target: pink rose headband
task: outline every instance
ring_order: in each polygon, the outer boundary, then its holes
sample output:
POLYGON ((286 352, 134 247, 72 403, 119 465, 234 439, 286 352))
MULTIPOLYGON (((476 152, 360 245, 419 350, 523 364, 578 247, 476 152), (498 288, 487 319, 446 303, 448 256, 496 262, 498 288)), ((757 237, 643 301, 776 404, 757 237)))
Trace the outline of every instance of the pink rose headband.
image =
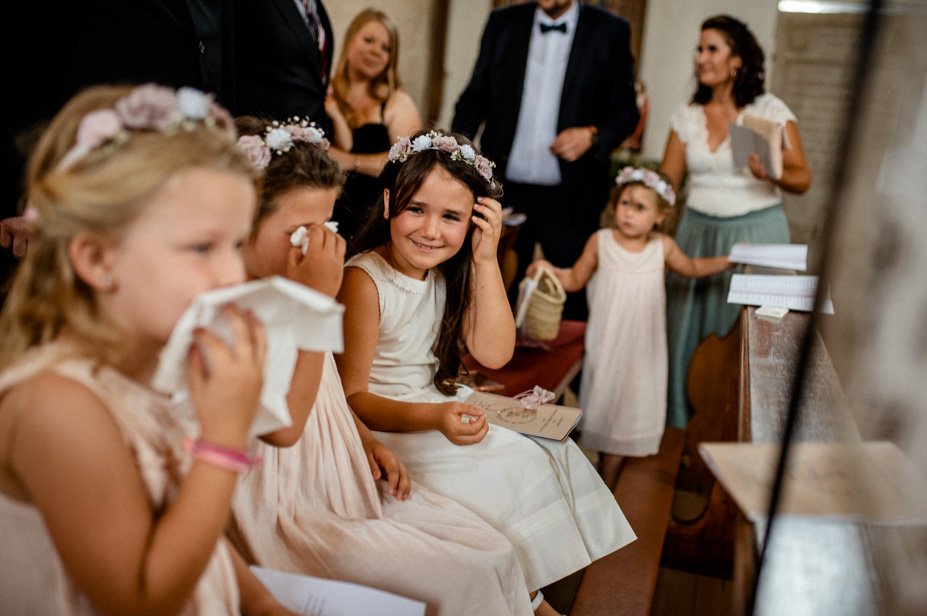
POLYGON ((671 206, 675 205, 676 197, 672 186, 662 179, 658 173, 652 170, 643 168, 633 168, 628 166, 623 168, 616 178, 615 183, 619 185, 635 182, 641 183, 649 188, 651 188, 671 206))
POLYGON ((154 84, 146 84, 135 88, 125 97, 117 101, 113 109, 102 109, 88 113, 81 121, 78 127, 75 145, 66 153, 57 166, 58 170, 65 170, 94 150, 103 147, 114 149, 128 140, 131 131, 155 131, 168 134, 180 130, 191 130, 198 122, 234 136, 234 123, 230 114, 214 101, 214 96, 189 87, 183 87, 177 90, 154 84))
POLYGON ((272 154, 280 155, 289 151, 297 141, 308 142, 319 147, 325 152, 330 148, 330 142, 324 136, 324 131, 308 120, 294 117, 283 123, 276 121, 266 127, 263 137, 258 135, 248 135, 238 138, 238 146, 246 155, 255 167, 259 169, 265 169, 269 164, 272 154))
POLYGON ((477 155, 473 147, 468 144, 459 144, 454 137, 435 131, 431 131, 425 135, 421 135, 412 140, 407 137, 400 138, 391 148, 389 152, 389 161, 403 163, 415 154, 427 150, 439 150, 450 154, 452 160, 461 161, 475 168, 480 175, 493 186, 494 184, 492 169, 497 165, 481 155, 477 155))

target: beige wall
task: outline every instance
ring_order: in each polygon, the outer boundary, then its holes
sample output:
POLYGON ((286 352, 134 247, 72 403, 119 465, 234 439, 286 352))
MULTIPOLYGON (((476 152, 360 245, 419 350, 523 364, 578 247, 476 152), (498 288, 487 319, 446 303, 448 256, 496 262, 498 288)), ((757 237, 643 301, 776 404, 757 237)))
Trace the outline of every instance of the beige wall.
POLYGON ((754 33, 767 56, 767 85, 770 81, 775 47, 775 34, 778 15, 776 0, 701 0, 697 2, 674 0, 648 0, 639 76, 644 83, 650 100, 650 112, 644 140, 643 152, 644 158, 661 159, 669 128, 669 118, 677 106, 691 96, 696 84, 694 77, 694 55, 699 36, 701 22, 712 15, 727 13, 745 22, 754 33))

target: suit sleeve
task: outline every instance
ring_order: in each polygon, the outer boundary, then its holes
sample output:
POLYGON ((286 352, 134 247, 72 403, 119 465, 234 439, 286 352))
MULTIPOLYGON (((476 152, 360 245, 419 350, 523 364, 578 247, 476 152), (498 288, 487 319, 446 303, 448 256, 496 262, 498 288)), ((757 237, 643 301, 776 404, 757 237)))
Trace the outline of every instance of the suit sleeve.
POLYGON ((638 123, 639 113, 636 104, 636 94, 634 88, 634 60, 630 50, 630 31, 627 21, 616 18, 614 27, 618 29, 613 45, 612 73, 606 77, 610 86, 607 93, 607 110, 604 116, 604 122, 598 126, 599 132, 598 155, 607 156, 628 136, 633 133, 638 123))
POLYGON ((491 69, 494 45, 497 40, 497 31, 495 13, 492 13, 486 26, 481 41, 479 54, 470 81, 460 96, 455 107, 455 114, 451 124, 452 130, 462 133, 472 140, 487 116, 490 102, 491 80, 491 69))

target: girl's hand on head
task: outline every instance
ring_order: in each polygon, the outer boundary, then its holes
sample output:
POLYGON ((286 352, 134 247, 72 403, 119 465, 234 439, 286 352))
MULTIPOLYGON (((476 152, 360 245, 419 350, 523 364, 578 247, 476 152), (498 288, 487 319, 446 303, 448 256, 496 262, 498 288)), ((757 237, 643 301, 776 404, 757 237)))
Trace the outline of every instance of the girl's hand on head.
POLYGON ((365 450, 374 479, 384 479, 387 483, 387 493, 394 496, 401 501, 406 500, 411 490, 411 481, 405 467, 391 450, 374 438, 368 442, 364 442, 365 450))
POLYGON ((474 261, 477 265, 484 263, 497 262, 497 249, 499 240, 501 236, 502 218, 502 205, 494 199, 487 197, 478 197, 474 207, 473 223, 476 227, 473 232, 472 244, 474 261))
POLYGON ((440 414, 440 425, 439 429, 454 445, 469 445, 479 443, 485 436, 488 431, 488 422, 485 415, 485 411, 480 407, 462 402, 453 401, 438 404, 440 414))
POLYGON ((232 331, 233 341, 230 346, 213 333, 203 329, 195 330, 187 364, 187 375, 193 406, 201 426, 202 439, 216 444, 233 448, 243 448, 251 425, 258 409, 263 381, 263 369, 267 351, 267 342, 263 327, 252 313, 243 313, 230 304, 222 309, 232 331))
POLYGON ((323 225, 311 225, 307 230, 308 246, 307 253, 303 255, 300 247, 292 247, 287 265, 286 277, 331 297, 336 297, 341 285, 346 244, 343 238, 323 225))

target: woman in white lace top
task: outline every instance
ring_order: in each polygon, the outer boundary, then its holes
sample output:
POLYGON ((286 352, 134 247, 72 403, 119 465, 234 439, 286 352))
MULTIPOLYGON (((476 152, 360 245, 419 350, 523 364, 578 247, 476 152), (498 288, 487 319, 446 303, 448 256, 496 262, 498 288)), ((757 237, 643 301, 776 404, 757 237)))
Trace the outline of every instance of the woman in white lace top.
MULTIPOLYGON (((698 84, 691 101, 680 106, 670 119, 670 131, 660 169, 672 179, 677 190, 688 171, 686 207, 676 233, 676 241, 685 254, 695 257, 728 253, 734 242, 786 243, 790 240, 787 221, 781 206, 781 191, 804 193, 811 184, 811 174, 803 150, 795 115, 779 98, 764 92, 764 54, 747 26, 731 16, 719 15, 703 21, 695 65, 698 84), (745 115, 757 116, 783 125, 790 148, 782 150, 782 176, 775 180, 754 153, 747 169, 734 165, 728 124, 741 124, 745 115)), ((667 424, 685 427, 691 413, 686 396, 685 377, 689 361, 698 343, 710 334, 727 335, 737 318, 739 307, 725 303, 731 274, 692 281, 669 273, 667 277, 667 330, 670 358, 667 424)))

